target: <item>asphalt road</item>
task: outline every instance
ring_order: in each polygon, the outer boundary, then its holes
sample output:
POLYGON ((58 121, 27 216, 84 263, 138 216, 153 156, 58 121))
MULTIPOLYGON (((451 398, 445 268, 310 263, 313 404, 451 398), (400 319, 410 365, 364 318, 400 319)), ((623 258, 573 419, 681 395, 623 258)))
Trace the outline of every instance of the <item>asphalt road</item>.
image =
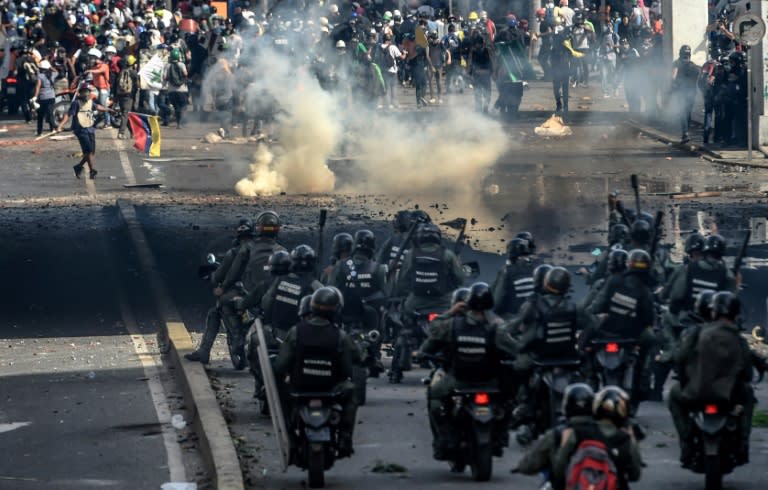
MULTIPOLYGON (((2 312, 0 320, 0 379, 5 397, 0 412, 0 439, 7 455, 0 467, 0 488, 156 488, 170 477, 165 439, 180 440, 187 478, 205 484, 205 475, 196 474, 193 434, 171 432, 159 419, 128 324, 134 324, 152 358, 158 360, 154 339, 156 317, 113 204, 116 198, 132 199, 169 289, 188 327, 198 332, 211 301, 210 291, 194 275, 206 252, 225 249, 235 220, 272 206, 286 219, 282 241, 290 247, 303 242, 316 243, 317 209, 332 210, 325 236, 326 252, 333 233, 371 227, 381 241, 394 210, 419 204, 439 222, 459 217, 473 218, 463 259, 481 261, 482 279, 491 280, 503 259, 497 254, 516 231, 527 228, 536 234, 540 252, 550 261, 575 267, 590 264, 593 248, 604 246, 606 227, 605 194, 618 188, 631 203, 628 174, 639 173, 645 207, 666 210, 666 241, 679 244, 680 231, 715 227, 730 238, 732 250, 751 219, 768 217, 765 195, 768 180, 760 170, 719 167, 688 153, 637 135, 620 125, 625 116, 622 100, 582 99, 592 94, 577 88, 572 137, 561 140, 536 139, 531 132, 552 110, 548 86, 535 83, 524 99, 522 119, 503 128, 512 146, 493 164, 471 179, 435 189, 427 183, 407 181, 383 194, 356 189, 356 166, 366 165, 366 157, 349 156, 329 162, 344 193, 243 198, 234 195, 234 184, 244 176, 256 145, 208 144, 199 139, 214 126, 191 122, 185 131, 164 130, 163 156, 207 159, 148 163, 110 130, 98 132, 98 179, 92 184, 72 176, 78 146, 74 140, 33 142, 34 128, 8 121, 6 133, 0 132, 0 257, 2 312), (720 197, 681 201, 647 194, 686 191, 721 191, 720 197), (161 189, 128 189, 123 184, 164 183, 161 189)), ((369 405, 361 410, 355 458, 341 462, 329 475, 330 487, 399 485, 400 480, 421 488, 467 484, 466 478, 450 474, 444 464, 432 461, 421 387, 414 372, 405 385, 392 388, 382 380, 372 382, 369 405), (376 461, 400 463, 408 469, 404 475, 370 473, 376 461)), ((251 402, 249 376, 214 367, 222 398, 246 458, 252 488, 298 488, 302 475, 293 469, 283 476, 275 470, 268 424, 257 416, 251 402)), ((651 427, 651 437, 643 446, 648 469, 638 488, 702 488, 702 479, 678 469, 669 417, 660 405, 643 406, 640 419, 651 427)), ((752 464, 729 477, 729 488, 762 488, 766 470, 765 433, 756 430, 752 464)), ((763 323, 765 304, 762 268, 745 270, 750 320, 763 323)), ((533 488, 537 480, 507 475, 519 452, 514 448, 496 463, 496 478, 488 486, 519 484, 533 488)), ((426 128, 446 115, 444 106, 413 115, 405 97, 403 117, 416 117, 426 128)), ((161 370, 160 383, 173 411, 181 410, 172 380, 161 370)), ((765 239, 756 235, 749 266, 762 266, 765 239)), ((469 95, 446 102, 470 110, 469 95)), ((213 354, 223 358, 225 347, 220 343, 213 354)), ((447 238, 456 233, 444 228, 447 238)))

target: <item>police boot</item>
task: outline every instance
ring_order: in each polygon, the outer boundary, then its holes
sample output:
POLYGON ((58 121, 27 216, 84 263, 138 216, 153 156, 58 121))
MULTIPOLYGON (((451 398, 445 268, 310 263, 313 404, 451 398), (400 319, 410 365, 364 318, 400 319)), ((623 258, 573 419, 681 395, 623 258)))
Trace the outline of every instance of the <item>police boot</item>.
POLYGON ((389 382, 391 384, 400 384, 403 378, 403 375, 401 371, 393 369, 390 369, 388 376, 389 382))
POLYGON ((210 352, 217 336, 219 328, 219 316, 215 309, 209 311, 206 321, 206 327, 202 338, 197 350, 191 353, 185 354, 185 359, 195 362, 200 362, 204 364, 208 364, 210 360, 210 352))
POLYGON ((340 431, 338 437, 338 441, 337 454, 339 458, 350 457, 354 453, 352 441, 352 434, 347 431, 340 431))

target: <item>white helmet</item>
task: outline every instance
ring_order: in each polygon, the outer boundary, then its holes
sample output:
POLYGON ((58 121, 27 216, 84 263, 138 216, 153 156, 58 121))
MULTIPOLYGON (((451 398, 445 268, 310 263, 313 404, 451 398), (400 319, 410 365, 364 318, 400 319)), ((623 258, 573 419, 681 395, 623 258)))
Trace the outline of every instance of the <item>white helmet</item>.
POLYGON ((337 48, 346 48, 346 43, 342 40, 338 40, 335 46, 337 48))
POLYGON ((329 22, 328 18, 326 17, 320 17, 319 20, 319 24, 322 26, 328 26, 329 22))
POLYGON ((104 52, 108 54, 116 54, 117 51, 115 47, 110 45, 105 48, 104 52))
POLYGON ((95 48, 91 48, 88 52, 88 55, 91 56, 99 58, 103 57, 101 51, 95 48))

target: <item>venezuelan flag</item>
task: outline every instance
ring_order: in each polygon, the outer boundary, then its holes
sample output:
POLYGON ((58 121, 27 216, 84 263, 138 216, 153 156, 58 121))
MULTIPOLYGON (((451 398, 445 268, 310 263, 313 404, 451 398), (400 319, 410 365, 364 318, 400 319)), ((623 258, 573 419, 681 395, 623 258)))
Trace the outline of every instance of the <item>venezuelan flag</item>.
POLYGON ((135 148, 149 156, 156 157, 160 157, 161 141, 159 117, 129 112, 128 119, 133 135, 135 148))

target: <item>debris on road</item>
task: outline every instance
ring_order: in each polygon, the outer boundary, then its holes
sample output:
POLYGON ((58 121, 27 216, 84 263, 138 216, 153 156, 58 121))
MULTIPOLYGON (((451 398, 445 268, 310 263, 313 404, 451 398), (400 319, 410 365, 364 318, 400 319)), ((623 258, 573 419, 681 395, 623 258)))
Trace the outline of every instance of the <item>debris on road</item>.
POLYGON ((370 472, 377 473, 402 473, 407 472, 407 469, 403 466, 396 463, 386 463, 382 461, 376 461, 370 472))
POLYGON ((565 124, 562 118, 556 115, 553 115, 540 126, 535 128, 534 132, 537 136, 546 137, 563 137, 572 135, 572 131, 570 127, 565 124))

